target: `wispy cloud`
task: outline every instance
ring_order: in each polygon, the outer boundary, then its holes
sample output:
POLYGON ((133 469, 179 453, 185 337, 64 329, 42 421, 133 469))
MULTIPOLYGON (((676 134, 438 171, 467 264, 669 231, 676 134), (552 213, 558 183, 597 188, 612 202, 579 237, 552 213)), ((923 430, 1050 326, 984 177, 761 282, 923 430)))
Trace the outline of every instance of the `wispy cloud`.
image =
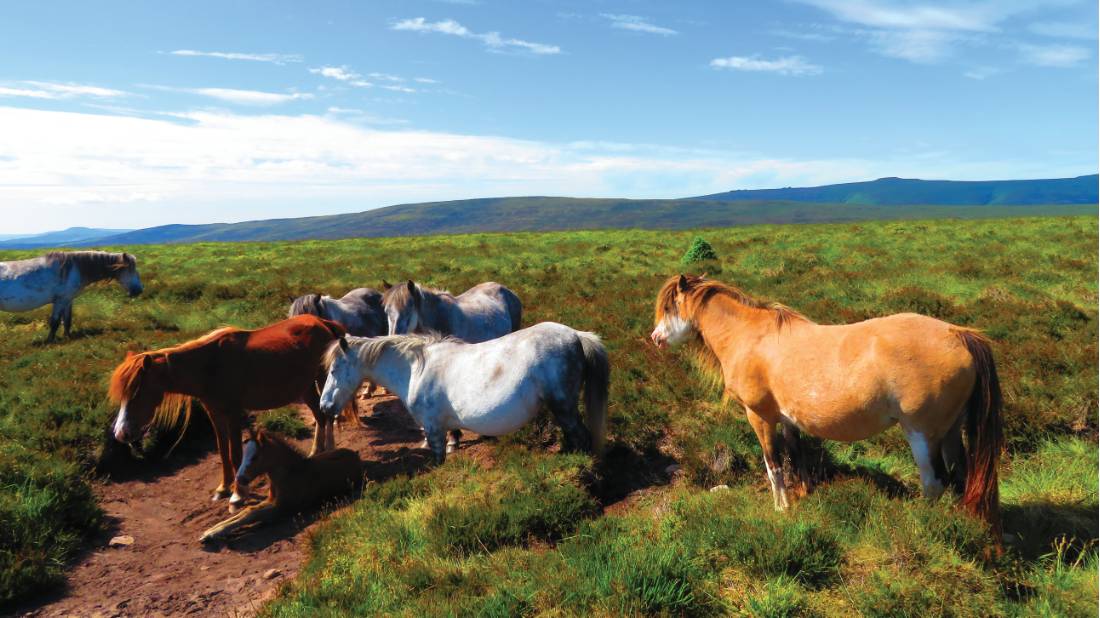
POLYGON ((252 106, 270 106, 298 100, 308 100, 313 98, 313 94, 296 92, 284 93, 279 93, 251 90, 209 87, 205 88, 185 88, 157 85, 143 85, 143 87, 161 91, 176 92, 206 97, 234 104, 252 106))
POLYGON ((1019 48, 1024 62, 1037 66, 1046 67, 1067 68, 1076 66, 1091 57, 1091 52, 1088 48, 1070 45, 1042 45, 1022 44, 1019 48))
POLYGON ((19 97, 51 100, 68 99, 79 97, 106 98, 126 97, 129 93, 119 90, 82 84, 49 82, 27 80, 16 82, 9 86, 0 86, 0 97, 19 97))
POLYGON ((872 50, 882 55, 918 63, 933 63, 942 61, 953 55, 959 46, 987 43, 993 40, 1005 45, 1003 24, 1007 20, 1039 10, 1046 6, 1042 0, 1024 0, 1002 1, 983 0, 967 2, 956 0, 934 0, 918 3, 895 0, 796 0, 825 11, 838 21, 858 26, 845 32, 849 36, 861 37, 868 42, 872 50))
POLYGON ((302 61, 302 56, 295 54, 263 53, 227 52, 213 51, 202 51, 186 49, 181 49, 168 52, 170 55, 189 57, 209 57, 230 60, 264 62, 276 64, 295 63, 302 61))
POLYGON ((495 51, 518 50, 540 55, 550 55, 562 53, 559 46, 527 41, 520 39, 503 37, 497 32, 475 33, 451 18, 431 23, 422 17, 399 20, 391 25, 391 29, 401 31, 408 31, 426 33, 437 33, 481 41, 488 48, 495 51))
POLYGON ((783 75, 798 76, 818 75, 823 72, 823 67, 808 62, 800 56, 791 56, 779 57, 771 60, 758 57, 733 56, 711 60, 710 66, 717 69, 725 69, 755 72, 771 72, 783 75))
POLYGON ((374 84, 363 79, 361 75, 345 66, 323 66, 309 69, 310 73, 337 80, 358 87, 372 87, 374 84))
POLYGON ((414 93, 418 91, 416 89, 401 85, 395 84, 388 84, 379 86, 384 89, 396 92, 409 93, 414 93))
POLYGON ((641 16, 622 14, 612 14, 602 13, 601 16, 611 21, 611 26, 615 28, 645 33, 667 36, 679 34, 676 30, 651 23, 641 16))
POLYGON ((975 67, 964 72, 963 75, 968 78, 980 81, 1000 74, 1004 72, 1001 68, 984 66, 982 67, 975 67))

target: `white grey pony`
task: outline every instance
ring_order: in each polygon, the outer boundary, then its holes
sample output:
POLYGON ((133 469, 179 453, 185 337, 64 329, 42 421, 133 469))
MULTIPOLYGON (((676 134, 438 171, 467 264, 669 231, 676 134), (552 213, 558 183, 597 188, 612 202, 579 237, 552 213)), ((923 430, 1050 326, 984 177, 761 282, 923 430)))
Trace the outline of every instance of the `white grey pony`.
POLYGON ((53 341, 59 326, 63 321, 65 336, 69 336, 72 320, 72 302, 86 286, 99 281, 113 279, 132 297, 139 295, 143 289, 137 269, 136 257, 128 253, 111 253, 99 251, 80 251, 76 252, 52 252, 37 258, 0 263, 0 310, 12 312, 28 311, 47 304, 52 304, 47 341, 53 341))
POLYGON ((339 299, 315 293, 301 296, 293 301, 288 312, 288 317, 305 314, 309 314, 340 323, 352 336, 371 337, 387 334, 387 317, 382 305, 382 294, 373 288, 358 288, 352 290, 339 299))
POLYGON ((321 413, 338 414, 366 378, 395 393, 425 430, 436 463, 445 461, 447 431, 466 429, 489 437, 513 433, 533 419, 544 405, 563 431, 563 447, 565 451, 584 450, 600 453, 604 444, 610 369, 606 349, 595 334, 578 331, 558 323, 544 322, 490 341, 474 344, 439 335, 395 335, 372 338, 339 338, 324 357, 328 373, 321 397, 321 413), (581 421, 578 404, 583 386, 588 427, 581 421))
POLYGON ((387 318, 389 335, 433 332, 452 336, 471 343, 487 341, 519 330, 521 322, 522 305, 517 295, 509 289, 495 282, 482 283, 457 296, 445 291, 422 287, 409 279, 405 284, 393 286, 383 281, 383 305, 387 318))

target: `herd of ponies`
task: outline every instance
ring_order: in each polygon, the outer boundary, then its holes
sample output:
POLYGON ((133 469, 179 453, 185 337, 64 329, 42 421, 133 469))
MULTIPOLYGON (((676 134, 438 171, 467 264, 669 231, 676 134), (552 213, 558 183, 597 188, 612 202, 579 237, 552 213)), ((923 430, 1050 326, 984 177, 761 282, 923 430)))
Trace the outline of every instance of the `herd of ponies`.
MULTIPOLYGON (((489 281, 456 295, 408 281, 399 285, 356 289, 339 298, 312 293, 293 300, 286 319, 254 330, 226 327, 172 347, 126 355, 111 375, 108 397, 119 406, 112 433, 119 442, 134 442, 155 422, 187 421, 193 399, 201 403, 213 426, 221 464, 221 478, 213 499, 228 498, 234 512, 254 478, 267 474, 270 489, 266 501, 244 509, 203 533, 201 541, 220 539, 240 527, 296 511, 350 489, 362 481, 361 458, 352 450, 335 448, 334 420, 344 412, 356 418, 355 398, 364 381, 397 396, 424 432, 426 446, 438 465, 467 430, 487 437, 513 433, 546 409, 562 431, 562 450, 601 454, 605 442, 610 371, 608 352, 597 335, 548 321, 522 328, 522 302, 511 289, 489 281), (311 452, 305 456, 276 434, 258 430, 242 441, 250 413, 294 404, 305 403, 316 421, 311 452)), ((994 550, 1001 544, 997 468, 1003 446, 1001 392, 989 341, 977 331, 909 312, 843 325, 819 325, 785 305, 758 301, 734 286, 707 278, 681 274, 668 279, 657 292, 652 342, 660 348, 694 341, 703 364, 719 378, 726 396, 740 403, 759 440, 776 510, 788 509, 791 497, 809 493, 812 480, 799 447, 800 434, 847 442, 863 440, 899 424, 910 445, 926 499, 935 500, 949 487, 965 509, 989 522, 994 550), (789 489, 782 465, 786 457, 792 464, 794 484, 789 489)), ((24 311, 52 303, 49 342, 63 321, 68 336, 74 299, 87 284, 113 279, 133 297, 142 292, 136 258, 129 253, 53 252, 39 258, 0 263, 0 311, 24 311)))

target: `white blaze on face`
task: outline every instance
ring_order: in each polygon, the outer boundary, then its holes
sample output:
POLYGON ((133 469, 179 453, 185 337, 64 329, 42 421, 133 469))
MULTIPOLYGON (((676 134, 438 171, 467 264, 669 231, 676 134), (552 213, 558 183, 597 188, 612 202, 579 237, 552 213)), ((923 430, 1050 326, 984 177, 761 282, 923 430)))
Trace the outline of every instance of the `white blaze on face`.
POLYGON ((666 344, 674 346, 684 342, 690 335, 692 330, 692 326, 690 322, 681 318, 678 314, 667 313, 657 325, 651 335, 651 339, 659 346, 666 344))
POLYGON ((127 402, 123 400, 118 413, 113 428, 114 437, 120 442, 129 442, 127 414, 127 402))

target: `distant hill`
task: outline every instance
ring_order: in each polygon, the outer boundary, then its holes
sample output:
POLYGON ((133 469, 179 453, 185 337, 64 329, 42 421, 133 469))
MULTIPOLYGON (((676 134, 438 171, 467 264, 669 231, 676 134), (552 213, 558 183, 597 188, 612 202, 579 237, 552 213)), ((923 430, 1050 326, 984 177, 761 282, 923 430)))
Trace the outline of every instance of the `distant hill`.
POLYGON ((927 218, 972 218, 1097 213, 1097 175, 1069 179, 1022 181, 961 182, 890 179, 820 187, 741 191, 685 199, 646 200, 550 197, 502 197, 397 205, 349 214, 196 225, 168 225, 66 241, 60 234, 80 235, 72 230, 39 237, 29 244, 25 238, 0 243, 0 248, 35 248, 49 246, 91 246, 205 242, 298 240, 519 231, 539 231, 612 228, 679 229, 773 223, 802 223, 927 218))
POLYGON ((954 181, 907 179, 892 177, 870 181, 810 187, 751 190, 739 190, 690 198, 711 201, 745 201, 776 200, 819 203, 876 205, 995 205, 1092 204, 1098 203, 1098 183, 1100 176, 1094 174, 1072 178, 1028 180, 980 181, 954 181))
POLYGON ((85 242, 94 242, 102 238, 119 235, 130 231, 126 229, 111 229, 80 227, 71 227, 64 230, 32 235, 6 235, 0 238, 0 248, 21 248, 52 247, 70 245, 85 242))

